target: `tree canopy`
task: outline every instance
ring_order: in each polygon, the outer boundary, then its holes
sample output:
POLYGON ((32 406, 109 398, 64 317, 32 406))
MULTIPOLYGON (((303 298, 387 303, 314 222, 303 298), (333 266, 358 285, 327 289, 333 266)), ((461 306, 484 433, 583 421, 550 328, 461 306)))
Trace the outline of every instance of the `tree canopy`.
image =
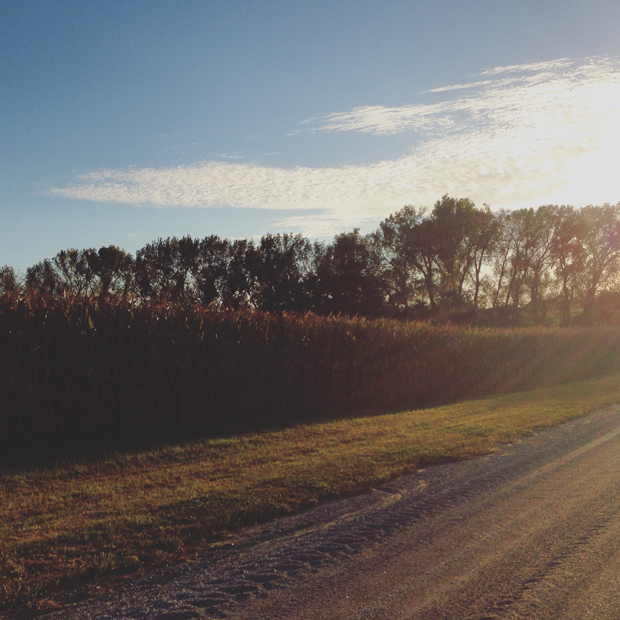
POLYGON ((4 296, 32 295, 61 296, 78 295, 187 304, 200 304, 214 308, 252 309, 270 312, 301 312, 411 318, 440 317, 483 310, 515 324, 526 308, 531 322, 545 321, 550 303, 560 309, 563 325, 571 325, 573 308, 579 303, 586 318, 597 317, 597 298, 604 296, 607 317, 613 294, 620 294, 620 204, 583 207, 547 205, 536 208, 494 212, 486 205, 478 209, 471 200, 444 195, 429 211, 408 205, 385 219, 373 233, 363 234, 357 229, 336 235, 331 243, 313 242, 299 234, 265 234, 259 241, 222 239, 214 234, 203 239, 169 237, 147 244, 133 256, 115 246, 65 250, 34 265, 21 278, 8 266, 0 268, 0 294, 4 296))

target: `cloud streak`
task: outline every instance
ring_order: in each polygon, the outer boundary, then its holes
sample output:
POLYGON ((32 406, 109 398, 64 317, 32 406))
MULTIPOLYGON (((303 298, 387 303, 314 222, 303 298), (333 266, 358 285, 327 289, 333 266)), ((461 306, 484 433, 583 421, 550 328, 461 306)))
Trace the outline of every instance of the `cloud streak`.
POLYGON ((321 235, 374 218, 381 218, 408 203, 429 204, 445 193, 469 197, 478 203, 487 202, 496 207, 547 201, 567 202, 619 200, 620 191, 615 164, 620 136, 620 63, 609 59, 597 58, 579 62, 566 59, 545 63, 491 68, 470 84, 449 85, 418 95, 426 99, 440 97, 448 100, 394 107, 366 106, 304 122, 304 131, 319 133, 356 132, 379 136, 408 133, 416 146, 399 158, 361 166, 280 168, 257 164, 209 161, 188 166, 119 170, 101 170, 83 174, 67 187, 54 187, 48 192, 51 196, 136 205, 202 207, 228 206, 277 210, 310 210, 314 213, 282 219, 281 228, 321 235))
POLYGON ((620 65, 606 59, 591 59, 580 64, 566 60, 490 69, 480 75, 501 76, 493 80, 485 80, 437 88, 420 94, 441 93, 465 89, 473 90, 471 94, 456 99, 434 103, 408 105, 396 107, 376 106, 365 106, 307 121, 312 127, 311 131, 328 132, 346 132, 351 131, 387 135, 408 131, 455 132, 473 133, 481 128, 486 130, 536 127, 542 133, 549 133, 550 126, 559 120, 568 120, 576 131, 583 129, 583 121, 574 114, 570 119, 559 119, 558 115, 567 104, 576 112, 605 114, 618 111, 617 95, 620 76, 620 65))

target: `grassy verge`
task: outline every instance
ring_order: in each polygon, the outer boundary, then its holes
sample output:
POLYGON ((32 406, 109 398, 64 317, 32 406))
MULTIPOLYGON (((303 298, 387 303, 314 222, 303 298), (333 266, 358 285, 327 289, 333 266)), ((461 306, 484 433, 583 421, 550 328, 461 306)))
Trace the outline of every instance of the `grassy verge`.
POLYGON ((511 441, 620 400, 620 374, 528 392, 490 397, 419 410, 368 416, 222 439, 209 439, 150 451, 119 454, 92 462, 84 461, 42 469, 4 472, 0 477, 0 607, 29 605, 34 611, 54 607, 54 592, 70 584, 89 583, 106 576, 137 572, 162 562, 186 560, 235 529, 308 507, 325 500, 349 495, 426 465, 452 459, 462 459, 490 452, 498 442, 511 441))

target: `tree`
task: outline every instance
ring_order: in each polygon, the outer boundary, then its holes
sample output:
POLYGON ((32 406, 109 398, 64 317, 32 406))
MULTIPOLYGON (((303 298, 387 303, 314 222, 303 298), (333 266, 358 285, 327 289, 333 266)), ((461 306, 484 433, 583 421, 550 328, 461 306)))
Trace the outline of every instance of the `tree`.
POLYGON ((174 302, 195 302, 197 290, 195 282, 199 269, 199 261, 200 245, 198 241, 187 236, 180 239, 175 237, 158 240, 137 251, 135 269, 136 281, 140 295, 144 298, 163 300, 174 302))
POLYGON ((133 276, 133 257, 115 246, 106 246, 98 250, 90 249, 81 250, 75 249, 63 250, 52 259, 46 259, 28 269, 26 275, 26 291, 59 297, 63 295, 94 295, 105 297, 112 295, 128 296, 133 276))
POLYGON ((225 285, 230 249, 230 241, 222 239, 215 235, 210 235, 199 242, 199 250, 198 268, 195 278, 196 288, 200 298, 200 302, 206 306, 221 304, 222 300, 222 292, 225 285))
POLYGON ((349 315, 380 316, 385 310, 384 302, 385 298, 384 287, 381 275, 381 255, 371 236, 362 236, 357 228, 351 232, 337 235, 332 244, 326 247, 317 266, 317 290, 315 300, 315 308, 322 313, 343 313, 349 315))
POLYGON ((490 261, 501 234, 501 220, 492 213, 488 205, 484 205, 484 208, 475 212, 471 228, 465 242, 467 246, 467 251, 471 258, 468 273, 473 286, 473 308, 478 308, 483 277, 482 272, 483 266, 490 261))
POLYGON ((581 231, 583 227, 580 216, 572 206, 561 206, 556 211, 551 253, 555 264, 555 273, 561 284, 562 308, 562 326, 569 326, 571 322, 571 304, 575 296, 582 273, 584 251, 581 241, 581 231))
POLYGON ((584 261, 583 270, 585 293, 583 305, 584 315, 588 315, 592 310, 597 292, 604 287, 614 283, 620 269, 620 203, 613 205, 605 204, 601 206, 587 206, 579 211, 582 218, 582 241, 584 252, 584 261))
POLYGON ((88 261, 88 257, 90 250, 84 250, 70 249, 59 252, 52 260, 52 269, 56 272, 57 286, 57 292, 72 295, 87 295, 91 293, 91 288, 94 275, 88 261))
POLYGON ((311 244, 306 238, 299 234, 281 234, 273 235, 269 234, 262 237, 250 267, 254 283, 255 293, 254 297, 256 305, 259 309, 270 312, 287 310, 294 311, 302 311, 308 308, 308 297, 305 288, 305 283, 310 271, 311 244))
POLYGON ((542 298, 542 293, 548 283, 547 274, 551 264, 551 242, 553 234, 553 207, 537 210, 531 208, 499 213, 498 219, 500 229, 493 258, 493 268, 496 279, 494 306, 512 306, 514 318, 523 303, 523 295, 529 288, 529 295, 535 317, 542 298))
POLYGON ((501 298, 506 288, 505 280, 508 276, 510 269, 510 258, 512 250, 512 244, 511 217, 510 212, 503 210, 497 214, 496 219, 498 226, 498 231, 496 241, 491 251, 491 261, 494 280, 494 284, 492 298, 492 307, 495 308, 502 306, 501 298))
POLYGON ((447 194, 435 203, 430 219, 432 224, 435 256, 435 261, 440 277, 440 289, 444 297, 460 301, 463 297, 463 289, 465 281, 475 260, 475 245, 471 241, 476 237, 477 211, 473 202, 466 198, 457 199, 449 197, 447 194))
POLYGON ((125 299, 130 293, 133 280, 134 266, 134 261, 131 255, 115 246, 102 246, 98 251, 92 250, 87 251, 86 258, 93 280, 91 287, 92 292, 102 298, 113 296, 120 296, 125 299))
POLYGON ((411 306, 420 298, 421 272, 418 268, 418 261, 415 256, 415 229, 425 220, 425 213, 421 210, 416 210, 413 206, 407 205, 398 212, 391 215, 380 223, 380 228, 373 234, 373 243, 380 250, 383 261, 382 277, 385 283, 388 295, 389 303, 393 310, 402 311, 406 314, 411 306))
POLYGON ((533 211, 534 215, 529 221, 529 254, 527 258, 527 268, 525 283, 529 290, 530 302, 532 310, 532 315, 535 320, 539 318, 541 306, 543 310, 541 319, 546 316, 545 303, 545 295, 552 282, 551 268, 553 262, 552 249, 557 219, 557 207, 552 205, 540 207, 533 211))
POLYGON ((53 296, 58 292, 60 288, 57 274, 54 269, 51 260, 45 259, 28 268, 26 272, 25 285, 26 293, 31 294, 35 293, 49 296, 53 296))
POLYGON ((70 249, 61 251, 53 258, 44 260, 27 269, 25 285, 28 293, 36 293, 49 296, 60 297, 64 295, 86 295, 90 294, 94 276, 88 262, 88 254, 93 250, 84 250, 70 249))
POLYGON ((13 268, 6 265, 0 268, 0 296, 16 294, 20 293, 22 289, 22 286, 13 268))
POLYGON ((225 275, 222 282, 221 297, 222 306, 233 309, 257 308, 258 297, 252 273, 252 265, 256 258, 256 248, 253 242, 249 240, 236 240, 228 245, 227 251, 225 275))

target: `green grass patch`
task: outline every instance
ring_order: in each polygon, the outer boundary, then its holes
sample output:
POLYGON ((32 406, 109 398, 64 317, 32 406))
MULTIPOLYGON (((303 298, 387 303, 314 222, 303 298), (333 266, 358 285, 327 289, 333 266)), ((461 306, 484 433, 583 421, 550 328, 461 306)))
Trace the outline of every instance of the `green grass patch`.
POLYGON ((54 593, 67 586, 144 570, 164 562, 188 560, 237 529, 300 510, 334 498, 350 495, 430 464, 491 453, 500 442, 511 442, 620 400, 620 373, 605 377, 528 392, 483 398, 412 411, 359 417, 220 439, 208 439, 142 452, 129 452, 91 461, 85 460, 47 468, 15 470, 0 474, 0 605, 5 609, 28 605, 35 611, 54 607, 54 593))

